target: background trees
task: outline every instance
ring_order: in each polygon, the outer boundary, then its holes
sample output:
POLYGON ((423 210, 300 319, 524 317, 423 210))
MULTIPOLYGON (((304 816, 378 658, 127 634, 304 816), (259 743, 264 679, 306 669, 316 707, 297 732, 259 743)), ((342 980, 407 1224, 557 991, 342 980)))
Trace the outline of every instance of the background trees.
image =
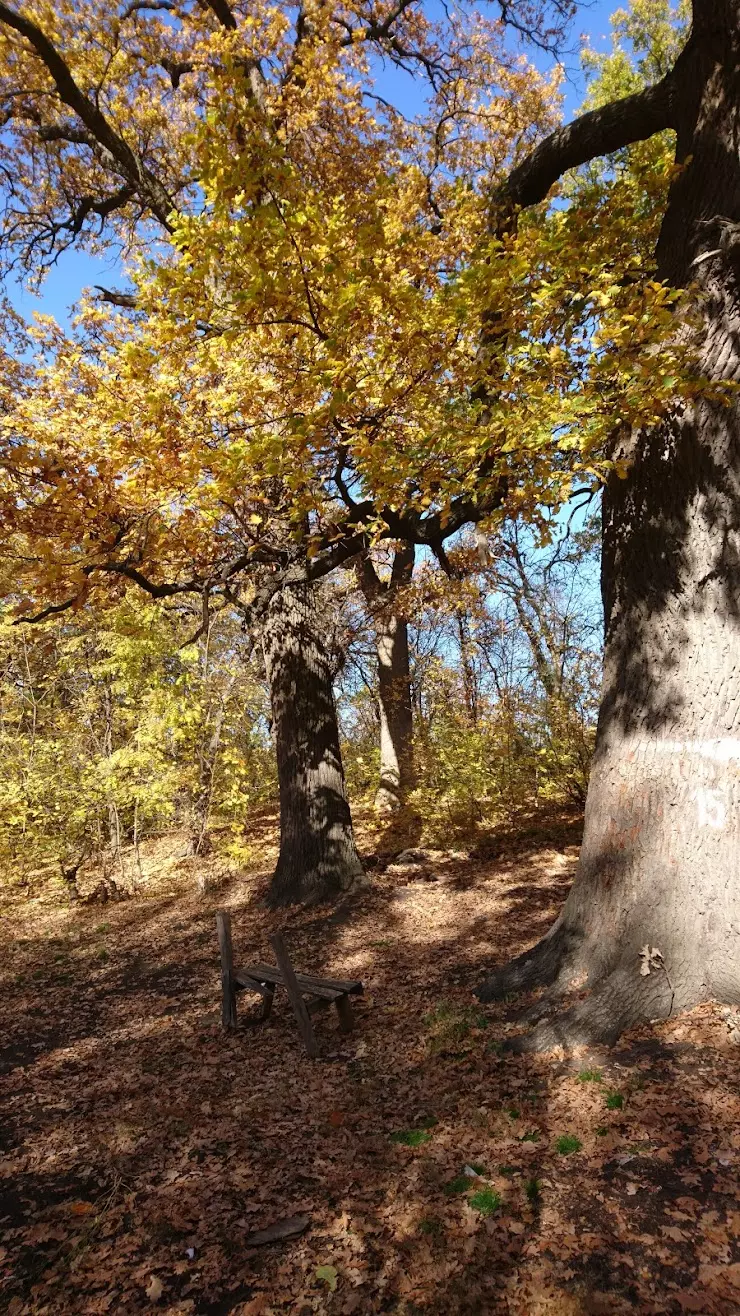
MULTIPOLYGON (((281 798, 274 754, 287 752, 271 697, 262 646, 243 631, 239 614, 225 609, 209 617, 207 630, 194 639, 202 618, 183 604, 134 604, 127 598, 101 613, 88 607, 50 619, 40 628, 3 624, 0 719, 3 764, 0 848, 6 870, 25 882, 45 873, 67 874, 67 880, 101 864, 109 882, 130 890, 152 837, 170 834, 172 853, 206 855, 211 847, 235 865, 249 859, 254 818, 273 813, 281 798)), ((547 550, 520 544, 542 613, 560 627, 561 701, 553 707, 516 615, 516 595, 504 595, 492 567, 481 570, 471 550, 471 575, 451 580, 431 562, 422 562, 403 591, 403 614, 408 616, 409 686, 414 738, 397 742, 415 761, 416 781, 405 799, 410 835, 432 844, 471 845, 493 826, 580 798, 592 740, 598 680, 598 610, 591 531, 547 550), (461 617, 467 622, 467 662, 475 687, 475 717, 471 717, 459 647, 461 617)), ((291 680, 311 679, 311 651, 325 667, 322 689, 335 687, 351 802, 368 810, 377 797, 382 761, 381 712, 383 675, 378 661, 376 600, 368 607, 352 573, 312 603, 310 619, 294 617, 302 657, 291 680)), ((301 799, 283 803, 289 840, 277 870, 305 846, 312 829, 301 826, 301 799)), ((342 815, 331 820, 335 839, 348 824, 339 789, 321 778, 318 796, 342 815)), ((285 624, 283 607, 262 633, 269 662, 272 625, 285 624)), ((310 762, 318 737, 315 727, 301 726, 310 762)), ((285 644, 275 650, 281 664, 296 662, 296 649, 285 644)), ((334 882, 343 865, 334 864, 326 879, 334 882)))
POLYGON ((102 859, 112 880, 128 885, 137 878, 140 840, 176 828, 180 845, 202 854, 207 849, 210 824, 217 821, 222 849, 242 855, 244 814, 271 796, 274 773, 267 735, 268 707, 262 678, 239 627, 223 615, 196 643, 185 644, 194 621, 153 604, 133 607, 126 601, 101 613, 87 610, 38 630, 2 625, 0 717, 3 768, 1 792, 0 850, 7 870, 22 879, 35 869, 54 864, 72 881, 81 863, 102 859))

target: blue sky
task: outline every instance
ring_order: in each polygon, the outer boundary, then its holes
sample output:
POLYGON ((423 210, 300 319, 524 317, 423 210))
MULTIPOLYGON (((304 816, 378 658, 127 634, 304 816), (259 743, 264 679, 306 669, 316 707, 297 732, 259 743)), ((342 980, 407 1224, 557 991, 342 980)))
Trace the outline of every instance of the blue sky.
MULTIPOLYGON (((83 253, 68 252, 49 274, 38 297, 14 283, 7 289, 12 301, 27 319, 36 311, 50 314, 62 322, 84 287, 96 284, 111 287, 121 283, 121 274, 114 259, 98 260, 83 253)), ((566 79, 563 89, 565 97, 564 113, 567 119, 576 113, 583 94, 583 83, 577 53, 580 38, 585 36, 596 50, 604 50, 609 44, 609 16, 619 5, 618 0, 588 0, 581 4, 573 28, 570 42, 573 52, 566 60, 566 79)), ((383 79, 399 101, 405 101, 407 112, 413 113, 418 106, 419 96, 410 79, 397 74, 395 70, 387 69, 383 79)))

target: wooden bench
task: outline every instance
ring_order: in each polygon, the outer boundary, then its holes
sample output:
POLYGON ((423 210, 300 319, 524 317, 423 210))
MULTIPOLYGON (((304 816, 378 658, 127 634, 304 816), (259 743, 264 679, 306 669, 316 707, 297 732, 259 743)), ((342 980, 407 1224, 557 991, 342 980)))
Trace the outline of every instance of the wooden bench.
POLYGON ((222 1001, 222 1025, 229 1030, 235 1028, 237 1021, 236 995, 243 990, 255 992, 263 997, 262 1020, 267 1019, 271 1011, 276 987, 285 987, 308 1054, 314 1058, 319 1053, 310 1017, 316 1010, 335 1004, 342 1033, 352 1032, 355 1021, 349 996, 363 994, 363 985, 360 981, 327 979, 295 973, 282 937, 277 933, 270 938, 278 966, 259 963, 242 968, 234 968, 230 915, 225 911, 219 911, 216 915, 221 961, 222 1001))

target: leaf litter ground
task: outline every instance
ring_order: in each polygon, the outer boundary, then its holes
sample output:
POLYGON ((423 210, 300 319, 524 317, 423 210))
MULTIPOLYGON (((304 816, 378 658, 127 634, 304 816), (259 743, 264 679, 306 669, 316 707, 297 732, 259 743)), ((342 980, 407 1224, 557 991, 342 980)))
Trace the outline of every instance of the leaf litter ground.
MULTIPOLYGON (((466 854, 427 852, 416 862, 375 862, 371 889, 347 909, 270 913, 262 903, 269 875, 270 833, 265 823, 261 870, 234 876, 212 861, 177 861, 166 841, 153 846, 135 897, 116 905, 64 904, 58 892, 5 893, 2 928, 0 1195, 0 1308, 15 1316, 166 1313, 170 1316, 269 1316, 273 1313, 509 1313, 513 1314, 740 1312, 740 1106, 736 1023, 714 1006, 625 1036, 615 1050, 516 1058, 503 1051, 511 1005, 480 1008, 471 996, 485 969, 529 945, 546 929, 565 896, 577 857, 578 819, 559 817, 466 854), (238 963, 269 958, 269 934, 281 928, 299 970, 364 980, 355 1034, 339 1035, 333 1013, 316 1017, 321 1059, 308 1060, 283 993, 266 1025, 255 1024, 260 1002, 242 994, 238 1033, 226 1037, 219 1025, 219 975, 213 911, 221 905, 232 913, 238 963), (287 1236, 253 1246, 249 1237, 287 1221, 287 1236)), ((383 849, 368 823, 365 849, 383 849)))

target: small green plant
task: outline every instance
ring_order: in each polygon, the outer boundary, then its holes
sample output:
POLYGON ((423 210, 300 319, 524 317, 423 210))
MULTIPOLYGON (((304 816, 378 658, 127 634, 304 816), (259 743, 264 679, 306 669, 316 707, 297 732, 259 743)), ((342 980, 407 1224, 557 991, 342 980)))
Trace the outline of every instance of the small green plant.
POLYGON ((417 1129, 398 1131, 391 1134, 390 1137, 391 1142, 413 1148, 417 1147, 429 1141, 431 1136, 429 1132, 423 1128, 417 1128, 417 1129))
POLYGON ((537 1143, 540 1138, 540 1131, 536 1129, 524 1133, 519 1141, 524 1142, 528 1142, 537 1143))
POLYGON ((430 1049, 434 1052, 447 1049, 465 1041, 473 1030, 486 1028, 489 1022, 487 1017, 473 1007, 459 1006, 443 1001, 435 1009, 425 1016, 423 1021, 430 1034, 429 1043, 430 1049))
POLYGON ((504 1053, 505 1049, 503 1041, 499 1039, 490 1039, 486 1044, 485 1048, 487 1052, 501 1055, 504 1053))
POLYGON ((512 1106, 506 1111, 510 1119, 515 1120, 519 1119, 521 1114, 520 1110, 516 1106, 512 1106))
POLYGON ((511 1178, 516 1174, 516 1168, 510 1165, 498 1165, 498 1173, 504 1177, 511 1178))
POLYGON ((524 1188, 526 1196, 529 1202, 533 1204, 539 1200, 541 1193, 541 1186, 540 1181, 534 1177, 525 1182, 524 1188))
POLYGON ((602 1071, 599 1069, 584 1069, 578 1073, 578 1081, 584 1083, 592 1082, 599 1083, 602 1081, 602 1071))
POLYGON ((437 1217, 426 1217, 419 1222, 419 1231, 423 1234, 437 1236, 441 1234, 442 1230, 442 1223, 437 1217))
POLYGON ((606 1126, 598 1126, 595 1131, 597 1136, 602 1137, 607 1135, 609 1131, 606 1126))
POLYGON ((486 1217, 498 1210, 501 1204, 501 1199, 500 1194, 490 1187, 486 1187, 471 1195, 469 1202, 470 1206, 482 1216, 486 1217))
POLYGON ((98 933, 107 933, 110 929, 110 922, 104 922, 96 926, 95 931, 98 933))
POLYGON ((471 1185, 470 1177, 462 1174, 456 1176, 446 1184, 444 1186, 444 1191, 447 1196, 454 1196, 466 1192, 471 1185))
POLYGON ((482 1177, 486 1177, 487 1171, 485 1167, 482 1164, 473 1162, 468 1162, 466 1168, 472 1169, 477 1176, 482 1177))
POLYGON ((556 1150, 561 1155, 568 1155, 582 1150, 582 1144, 580 1140, 577 1136, 570 1134, 566 1134, 559 1137, 556 1142, 556 1150))
POLYGON ((96 953, 96 957, 99 961, 103 962, 107 962, 109 958, 109 952, 105 947, 101 947, 96 953))
POLYGON ((624 1105, 624 1098, 621 1092, 615 1090, 611 1090, 606 1093, 605 1101, 606 1107, 610 1110, 615 1110, 622 1109, 624 1105))

